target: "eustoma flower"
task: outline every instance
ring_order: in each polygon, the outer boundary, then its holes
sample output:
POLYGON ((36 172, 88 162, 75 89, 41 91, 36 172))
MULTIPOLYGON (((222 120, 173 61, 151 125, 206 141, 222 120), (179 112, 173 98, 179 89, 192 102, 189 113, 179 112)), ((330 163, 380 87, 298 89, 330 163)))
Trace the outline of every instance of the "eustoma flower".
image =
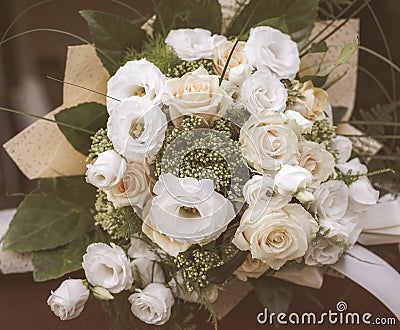
POLYGON ((187 61, 192 61, 202 59, 211 59, 214 49, 220 44, 226 41, 226 37, 219 35, 212 35, 210 31, 199 28, 193 29, 185 29, 171 30, 166 38, 165 42, 172 47, 180 58, 187 61))
POLYGON ((155 185, 153 191, 157 196, 152 200, 148 210, 144 210, 144 217, 143 232, 169 254, 175 256, 180 252, 187 250, 193 244, 197 244, 204 245, 216 239, 226 228, 229 223, 235 216, 234 209, 230 201, 218 193, 214 191, 214 184, 212 180, 208 179, 198 180, 190 177, 182 178, 178 178, 169 173, 160 176, 159 180, 155 185))

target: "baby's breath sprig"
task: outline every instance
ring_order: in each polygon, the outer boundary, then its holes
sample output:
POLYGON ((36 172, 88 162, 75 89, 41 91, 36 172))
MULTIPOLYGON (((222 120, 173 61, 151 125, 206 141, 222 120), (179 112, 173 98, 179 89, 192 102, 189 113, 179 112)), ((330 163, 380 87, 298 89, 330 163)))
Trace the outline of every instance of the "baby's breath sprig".
POLYGON ((335 158, 337 156, 335 150, 332 149, 332 144, 334 136, 335 138, 335 133, 336 127, 331 125, 328 120, 324 119, 322 120, 314 122, 311 131, 308 133, 302 135, 307 140, 315 142, 324 146, 326 150, 332 154, 335 158))
POLYGON ((203 59, 199 60, 193 61, 183 61, 175 66, 173 67, 168 68, 168 70, 164 73, 170 78, 179 78, 183 76, 185 74, 189 72, 192 72, 201 67, 203 67, 207 70, 209 74, 215 74, 213 67, 213 64, 211 60, 203 59))
POLYGON ((118 208, 115 207, 112 202, 108 201, 106 194, 102 191, 98 190, 96 197, 94 218, 95 224, 99 226, 110 235, 112 239, 121 239, 128 240, 135 235, 142 235, 142 221, 137 213, 130 206, 118 208))
POLYGON ((332 175, 331 179, 341 180, 341 181, 345 182, 345 184, 349 186, 353 183, 357 181, 363 176, 369 177, 382 174, 387 173, 389 172, 394 173, 393 169, 387 168, 374 171, 366 173, 357 173, 353 174, 351 169, 345 173, 336 168, 335 171, 336 171, 336 175, 334 178, 332 175))
POLYGON ((96 160, 99 154, 108 150, 112 150, 113 148, 112 142, 110 140, 107 135, 107 131, 101 127, 94 135, 90 137, 92 142, 88 153, 87 162, 90 163, 96 160))

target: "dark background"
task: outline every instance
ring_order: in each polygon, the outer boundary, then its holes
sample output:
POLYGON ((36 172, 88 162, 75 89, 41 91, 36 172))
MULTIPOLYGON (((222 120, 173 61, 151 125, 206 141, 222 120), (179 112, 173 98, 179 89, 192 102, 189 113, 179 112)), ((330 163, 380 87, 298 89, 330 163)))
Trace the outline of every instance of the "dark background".
MULTIPOLYGON (((40 32, 23 36, 0 47, 0 106, 8 107, 43 115, 62 103, 62 85, 46 78, 47 75, 59 78, 63 76, 67 46, 82 43, 72 38, 48 32, 40 32)), ((46 303, 50 290, 57 288, 61 280, 51 281, 44 283, 34 283, 31 274, 0 276, 0 329, 12 330, 17 329, 109 329, 109 322, 96 300, 90 300, 81 316, 76 320, 61 322, 52 314, 46 303)), ((35 8, 22 17, 10 32, 9 36, 34 28, 53 28, 71 32, 90 40, 85 22, 76 11, 83 9, 98 9, 133 19, 139 18, 137 14, 115 2, 103 0, 55 0, 35 8)), ((334 310, 337 302, 344 299, 347 303, 350 311, 370 312, 377 316, 393 316, 384 306, 366 291, 347 280, 326 277, 323 288, 317 294, 324 306, 323 308, 307 296, 297 293, 289 311, 318 311, 334 310)), ((0 208, 16 206, 21 199, 11 194, 28 192, 35 185, 23 176, 1 148, 0 153, 0 208)), ((373 0, 371 4, 389 41, 395 63, 400 64, 400 44, 398 34, 398 21, 400 17, 400 0, 373 0)), ((256 315, 264 309, 251 293, 242 303, 221 322, 220 329, 259 329, 273 326, 261 326, 256 323, 256 315)), ((355 116, 363 109, 369 109, 377 104, 383 104, 387 102, 384 95, 366 73, 360 70, 359 75, 355 116)), ((386 54, 383 42, 369 9, 365 9, 357 16, 361 18, 361 44, 373 49, 379 53, 386 54)), ((0 36, 18 14, 31 5, 40 1, 26 0, 0 0, 0 36)), ((360 65, 371 71, 382 83, 393 97, 389 67, 385 64, 364 52, 360 52, 360 65)), ((0 145, 29 124, 32 120, 0 112, 0 145)), ((149 18, 154 12, 152 1, 124 0, 149 18)), ((384 255, 399 271, 399 262, 398 247, 393 246, 377 252, 384 255)), ((195 322, 199 329, 212 329, 206 322, 207 315, 203 310, 196 314, 195 322)), ((83 276, 78 272, 74 277, 83 276)), ((400 295, 399 291, 392 294, 400 295)))

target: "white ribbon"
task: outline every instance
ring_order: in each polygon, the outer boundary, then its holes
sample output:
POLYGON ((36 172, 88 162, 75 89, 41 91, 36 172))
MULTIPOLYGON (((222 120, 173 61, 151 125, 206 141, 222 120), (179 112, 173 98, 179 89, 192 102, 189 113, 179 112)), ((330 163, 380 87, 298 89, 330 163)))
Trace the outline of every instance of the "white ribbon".
POLYGON ((357 244, 356 244, 345 254, 344 254, 336 264, 330 266, 367 290, 377 298, 400 320, 400 274, 384 260, 367 249, 357 244))
POLYGON ((359 237, 358 242, 364 245, 372 245, 395 244, 400 243, 400 199, 387 202, 379 203, 371 207, 360 216, 363 223, 363 231, 359 237))

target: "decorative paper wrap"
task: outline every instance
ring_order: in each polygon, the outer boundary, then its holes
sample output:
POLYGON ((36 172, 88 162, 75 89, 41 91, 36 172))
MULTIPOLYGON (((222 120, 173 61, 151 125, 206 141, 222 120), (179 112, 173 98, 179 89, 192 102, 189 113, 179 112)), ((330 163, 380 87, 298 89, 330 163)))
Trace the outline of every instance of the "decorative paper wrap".
MULTIPOLYGON (((29 179, 75 175, 83 174, 85 171, 85 156, 81 154, 73 148, 58 128, 56 124, 42 120, 39 120, 19 133, 5 144, 4 148, 20 169, 29 179)), ((109 77, 108 73, 96 55, 95 49, 89 45, 83 45, 79 46, 72 46, 68 48, 65 76, 65 81, 89 88, 104 94, 106 93, 106 84, 109 77)), ((48 114, 47 118, 54 119, 54 115, 63 109, 85 102, 96 102, 105 104, 105 97, 89 91, 65 84, 64 85, 64 94, 63 105, 48 114)))
MULTIPOLYGON (((2 250, 2 243, 0 243, 0 269, 0 274, 8 274, 29 272, 33 271, 33 267, 30 254, 22 254, 10 251, 4 252, 2 250)), ((0 242, 1 242, 4 236, 8 229, 10 223, 17 209, 9 209, 5 210, 0 210, 0 242)))

